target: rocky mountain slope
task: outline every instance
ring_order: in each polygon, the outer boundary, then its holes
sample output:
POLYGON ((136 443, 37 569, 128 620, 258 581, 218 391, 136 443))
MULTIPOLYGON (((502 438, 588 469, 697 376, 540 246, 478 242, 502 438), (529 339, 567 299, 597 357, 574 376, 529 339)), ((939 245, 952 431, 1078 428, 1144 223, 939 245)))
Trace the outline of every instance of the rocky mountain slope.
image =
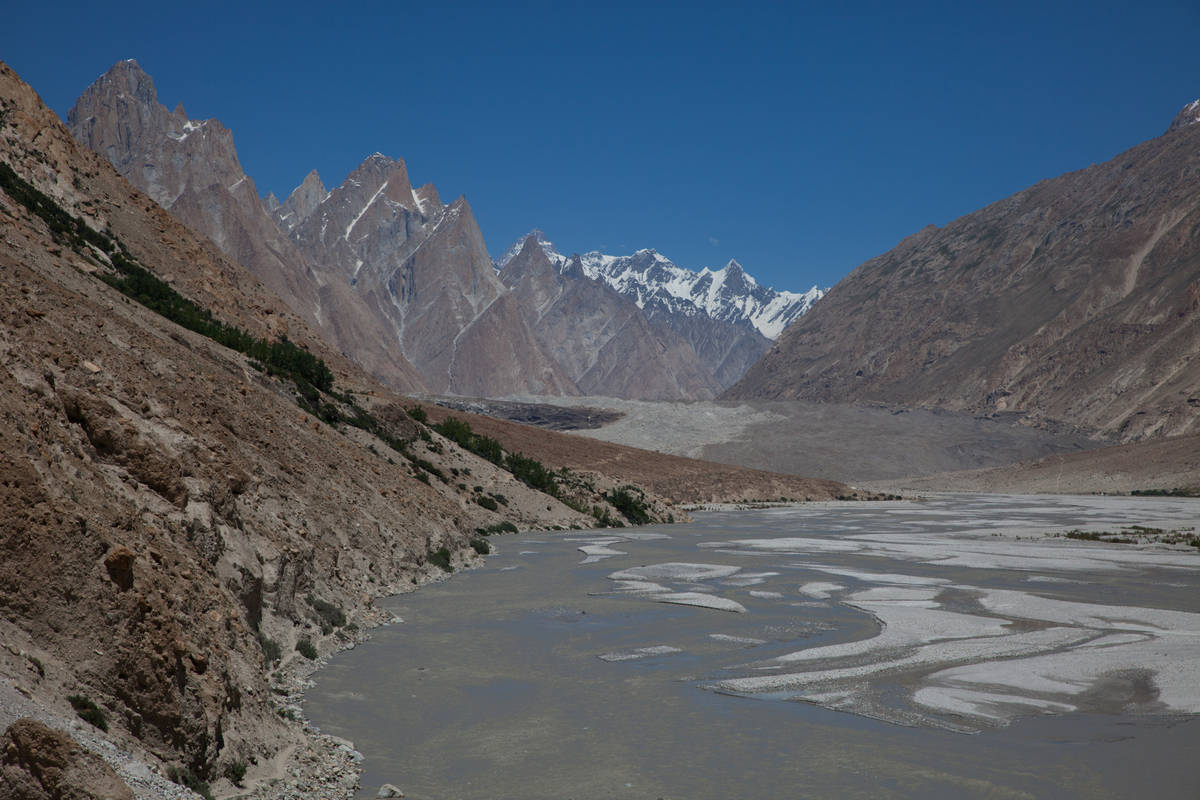
POLYGON ((502 512, 489 511, 447 484, 419 479, 425 469, 360 428, 332 426, 300 409, 292 383, 238 352, 174 323, 116 290, 115 284, 159 299, 159 309, 188 312, 151 277, 161 276, 177 291, 250 337, 288 341, 330 364, 335 385, 379 406, 377 431, 396 443, 416 439, 417 428, 372 381, 327 346, 256 280, 119 178, 108 163, 79 147, 32 91, 5 66, 0 71, 0 156, 4 186, 0 196, 0 354, 0 485, 4 559, 0 568, 1 637, 20 658, 4 656, 4 674, 53 707, 75 693, 97 704, 120 743, 208 781, 228 763, 269 760, 296 736, 278 715, 267 680, 273 659, 300 659, 292 647, 302 636, 321 641, 315 608, 333 604, 362 620, 370 598, 437 571, 427 554, 444 546, 457 560, 474 528, 505 517, 524 525, 587 518, 446 442, 422 460, 471 469, 475 482, 510 499, 502 512))
POLYGON ((421 376, 398 349, 391 346, 378 320, 344 281, 315 267, 279 228, 261 205, 253 180, 245 174, 236 155, 232 133, 217 120, 189 120, 181 104, 172 113, 159 103, 153 81, 132 59, 119 62, 84 91, 68 114, 68 127, 79 142, 106 157, 123 175, 186 225, 218 245, 224 254, 251 269, 268 287, 340 350, 349 353, 366 369, 402 392, 427 389, 421 376))
MULTIPOLYGON (((231 133, 215 120, 191 121, 180 107, 171 113, 159 103, 151 79, 131 60, 116 65, 83 93, 67 120, 76 139, 110 159, 119 171, 193 229, 213 239, 225 253, 247 265, 342 350, 382 379, 402 390, 472 395, 528 394, 578 395, 570 370, 548 354, 529 324, 529 313, 496 275, 469 203, 462 197, 445 206, 432 183, 413 189, 404 163, 376 153, 365 160, 342 184, 329 191, 314 170, 283 203, 272 196, 261 202, 237 160, 231 133)), ((681 398, 710 397, 722 387, 694 377, 704 369, 689 361, 678 368, 661 358, 656 364, 668 372, 667 384, 682 388, 681 398)), ((642 388, 614 365, 609 391, 652 397, 661 391, 657 384, 642 388)))
MULTIPOLYGON (((97 727, 77 739, 114 742, 99 755, 134 754, 126 780, 172 769, 181 782, 217 782, 219 793, 231 794, 240 769, 249 783, 287 775, 287 754, 303 752, 299 726, 279 713, 288 670, 353 638, 353 627, 378 621, 372 598, 405 590, 477 555, 471 543, 480 528, 578 526, 621 513, 605 498, 625 475, 594 470, 550 475, 534 461, 452 424, 434 430, 380 384, 332 348, 246 269, 185 227, 118 175, 109 162, 79 145, 30 87, 0 63, 0 548, 0 695, 14 692, 53 719, 75 719, 77 708, 97 727)), ((650 492, 638 494, 653 520, 671 512, 650 492)), ((536 431, 521 452, 535 453, 544 432, 536 431)))
POLYGON ((404 164, 377 153, 367 158, 342 184, 314 203, 320 195, 311 174, 280 207, 279 221, 290 228, 290 238, 315 263, 353 288, 382 322, 388 338, 413 362, 432 391, 456 394, 509 394, 530 386, 549 394, 578 394, 577 389, 559 365, 544 352, 503 283, 494 275, 479 227, 464 196, 444 206, 432 184, 413 190, 404 164))
MULTIPOLYGON (((823 294, 816 286, 804 293, 793 293, 760 286, 734 259, 721 269, 704 269, 697 273, 677 265, 650 248, 627 256, 612 256, 593 251, 577 257, 583 275, 603 283, 632 300, 650 321, 673 331, 690 344, 722 390, 733 384, 768 350, 772 340, 810 308, 823 294)), ((561 254, 539 229, 528 234, 538 241, 548 259, 562 271, 567 271, 573 260, 561 254)), ((502 274, 523 246, 524 239, 513 245, 495 264, 502 274)))
POLYGON ((930 226, 855 270, 782 335, 770 352, 724 395, 731 399, 799 398, 833 402, 868 400, 987 413, 1016 410, 1035 420, 1057 420, 1124 441, 1194 432, 1200 424, 1200 227, 1200 132, 1194 103, 1187 106, 1164 135, 1134 147, 1106 163, 1050 179, 939 228, 930 226))

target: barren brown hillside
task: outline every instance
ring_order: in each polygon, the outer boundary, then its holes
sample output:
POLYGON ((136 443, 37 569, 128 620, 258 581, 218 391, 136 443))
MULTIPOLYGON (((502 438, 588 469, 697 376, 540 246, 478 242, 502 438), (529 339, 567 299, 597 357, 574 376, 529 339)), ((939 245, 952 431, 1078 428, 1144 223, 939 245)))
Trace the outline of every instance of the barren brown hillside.
POLYGON ((1019 411, 1036 420, 1054 420, 1125 441, 1196 432, 1200 421, 1200 257, 1200 124, 1188 123, 1126 151, 1110 161, 1045 181, 939 228, 928 226, 852 272, 781 336, 777 344, 724 397, 731 399, 804 399, 832 402, 874 401, 986 413, 1019 411))

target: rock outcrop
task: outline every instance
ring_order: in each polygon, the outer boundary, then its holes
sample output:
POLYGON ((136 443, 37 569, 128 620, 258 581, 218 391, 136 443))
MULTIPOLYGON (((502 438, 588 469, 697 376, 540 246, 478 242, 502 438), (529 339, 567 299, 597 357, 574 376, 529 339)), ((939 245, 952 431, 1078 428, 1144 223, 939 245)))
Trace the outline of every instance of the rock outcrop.
POLYGON ((9 800, 134 800, 134 793, 100 757, 83 748, 66 733, 54 730, 33 719, 23 718, 13 722, 0 738, 0 795, 9 800))
POLYGON ((481 233, 465 197, 444 207, 432 185, 413 190, 404 162, 377 153, 367 158, 343 183, 305 213, 306 205, 296 202, 291 236, 298 246, 326 271, 340 275, 378 316, 389 337, 420 371, 431 391, 466 395, 526 393, 547 394, 578 394, 578 390, 559 365, 547 356, 530 330, 521 309, 516 307, 492 269, 481 233))

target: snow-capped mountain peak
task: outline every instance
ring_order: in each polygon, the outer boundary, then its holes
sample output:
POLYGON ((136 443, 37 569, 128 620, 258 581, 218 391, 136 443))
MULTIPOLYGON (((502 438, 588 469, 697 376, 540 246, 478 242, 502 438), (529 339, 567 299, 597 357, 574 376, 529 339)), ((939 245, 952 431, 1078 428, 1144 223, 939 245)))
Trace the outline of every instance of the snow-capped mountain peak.
POLYGON ((545 253, 550 261, 561 270, 568 259, 557 251, 553 244, 540 229, 535 228, 525 235, 521 237, 500 257, 492 259, 494 269, 498 273, 510 262, 516 257, 523 247, 525 242, 529 236, 533 236, 545 253))
MULTIPOLYGON (((581 268, 588 277, 602 281, 634 300, 648 314, 676 314, 689 317, 702 314, 724 322, 749 325, 768 339, 775 339, 785 327, 809 309, 824 292, 815 286, 803 293, 779 291, 761 285, 733 258, 722 268, 705 268, 697 272, 679 266, 652 248, 645 248, 626 256, 615 256, 593 251, 580 256, 581 268)), ((541 230, 531 231, 551 262, 563 272, 568 262, 541 230)), ((519 252, 525 236, 495 262, 500 271, 519 252)))

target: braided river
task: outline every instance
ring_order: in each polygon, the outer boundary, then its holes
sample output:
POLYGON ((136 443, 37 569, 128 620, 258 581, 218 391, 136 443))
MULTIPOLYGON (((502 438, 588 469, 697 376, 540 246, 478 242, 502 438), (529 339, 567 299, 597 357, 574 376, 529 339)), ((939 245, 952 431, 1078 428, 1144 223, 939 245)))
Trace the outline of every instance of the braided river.
POLYGON ((363 756, 362 798, 391 782, 417 800, 488 799, 768 800, 774 798, 1197 798, 1200 792, 1200 652, 1200 549, 1151 543, 1132 526, 1184 531, 1200 527, 1200 500, 1171 498, 943 495, 912 502, 840 503, 697 513, 692 524, 500 536, 484 566, 382 603, 397 619, 316 673, 303 710, 321 731, 351 739, 363 756), (1135 543, 1082 541, 1062 536, 1068 530, 1118 532, 1135 543))

